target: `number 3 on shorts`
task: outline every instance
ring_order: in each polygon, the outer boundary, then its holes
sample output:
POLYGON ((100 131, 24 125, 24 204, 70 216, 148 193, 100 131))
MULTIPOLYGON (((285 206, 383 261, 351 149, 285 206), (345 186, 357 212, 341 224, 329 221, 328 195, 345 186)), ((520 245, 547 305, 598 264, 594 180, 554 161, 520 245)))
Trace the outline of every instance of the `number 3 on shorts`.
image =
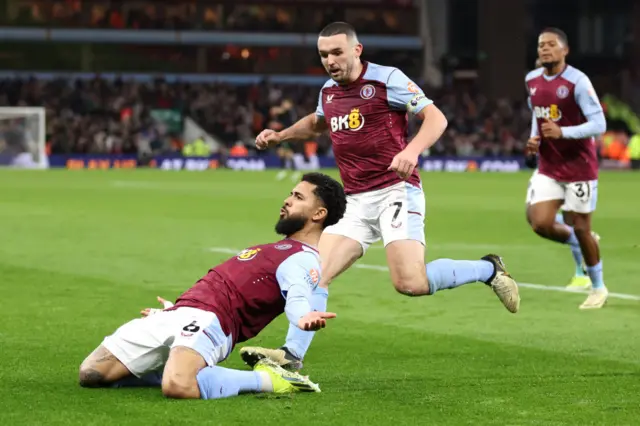
POLYGON ((586 214, 592 212, 596 209, 598 184, 597 180, 592 181, 576 182, 566 184, 565 201, 569 211, 586 214))
POLYGON ((572 189, 579 200, 584 202, 588 201, 591 195, 591 189, 590 182, 577 182, 572 184, 572 189))

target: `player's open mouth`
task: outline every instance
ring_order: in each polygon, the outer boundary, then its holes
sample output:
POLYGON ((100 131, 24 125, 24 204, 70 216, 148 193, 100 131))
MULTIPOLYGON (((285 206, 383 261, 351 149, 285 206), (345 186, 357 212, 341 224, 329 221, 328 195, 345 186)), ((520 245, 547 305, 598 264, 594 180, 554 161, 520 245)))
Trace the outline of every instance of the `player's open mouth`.
POLYGON ((282 217, 286 216, 287 213, 285 209, 283 208, 281 208, 280 213, 280 217, 282 217))

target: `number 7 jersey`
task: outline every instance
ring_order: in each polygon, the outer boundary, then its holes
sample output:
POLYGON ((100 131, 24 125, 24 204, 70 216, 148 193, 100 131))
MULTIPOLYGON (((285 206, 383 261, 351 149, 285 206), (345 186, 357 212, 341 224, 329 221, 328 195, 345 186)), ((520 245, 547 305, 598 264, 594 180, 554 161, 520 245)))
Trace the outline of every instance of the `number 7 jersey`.
MULTIPOLYGON (((332 80, 327 81, 320 92, 316 114, 321 120, 325 120, 331 136, 333 151, 346 194, 350 195, 377 190, 402 182, 395 172, 388 169, 394 157, 407 146, 408 126, 408 114, 417 114, 433 102, 425 96, 422 90, 399 69, 366 62, 363 62, 363 69, 357 80, 347 85, 340 85, 332 80)), ((421 187, 417 167, 407 181, 417 187, 421 187)))

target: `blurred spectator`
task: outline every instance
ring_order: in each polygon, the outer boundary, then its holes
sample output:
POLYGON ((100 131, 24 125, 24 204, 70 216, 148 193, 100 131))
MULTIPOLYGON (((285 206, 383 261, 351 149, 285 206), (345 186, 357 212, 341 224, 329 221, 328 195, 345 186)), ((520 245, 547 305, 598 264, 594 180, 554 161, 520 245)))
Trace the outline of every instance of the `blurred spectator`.
POLYGON ((232 31, 293 32, 309 32, 311 28, 318 30, 332 21, 343 20, 353 22, 362 33, 389 34, 418 34, 418 15, 412 7, 396 8, 391 5, 383 5, 374 10, 360 7, 339 7, 314 3, 307 4, 303 7, 288 5, 247 4, 243 5, 206 3, 198 4, 194 1, 162 1, 140 0, 133 2, 110 0, 95 1, 81 0, 18 0, 14 12, 0 18, 3 25, 91 28, 110 28, 195 30, 212 29, 232 31))

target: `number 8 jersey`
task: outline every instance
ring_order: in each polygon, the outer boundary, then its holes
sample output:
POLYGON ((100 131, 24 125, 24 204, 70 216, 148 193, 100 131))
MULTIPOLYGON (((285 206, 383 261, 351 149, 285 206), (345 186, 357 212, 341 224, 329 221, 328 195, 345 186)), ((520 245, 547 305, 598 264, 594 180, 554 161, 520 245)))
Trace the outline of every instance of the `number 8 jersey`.
POLYGON ((215 313, 225 334, 231 336, 234 345, 254 337, 274 319, 285 311, 288 292, 304 293, 305 289, 300 290, 301 286, 307 287, 309 294, 320 282, 320 268, 319 255, 315 249, 300 242, 290 239, 285 239, 274 243, 256 246, 243 250, 235 256, 213 268, 193 286, 178 298, 174 306, 167 310, 174 310, 181 307, 191 307, 215 313))

